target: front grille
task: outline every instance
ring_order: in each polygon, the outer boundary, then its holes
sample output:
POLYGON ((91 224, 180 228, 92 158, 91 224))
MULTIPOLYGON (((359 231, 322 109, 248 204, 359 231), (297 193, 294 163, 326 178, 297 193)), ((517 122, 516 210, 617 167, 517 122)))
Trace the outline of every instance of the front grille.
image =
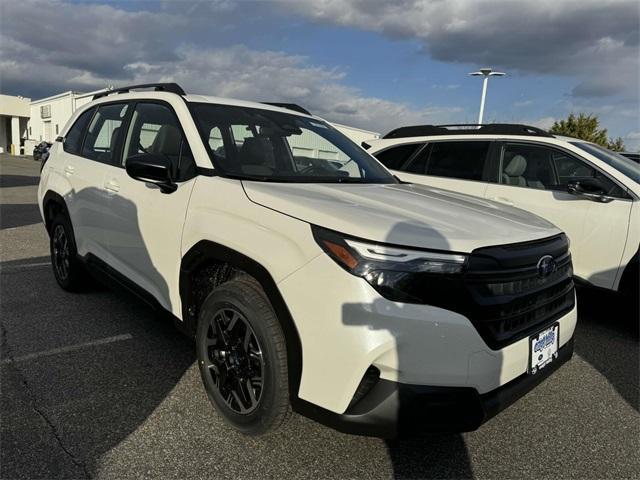
POLYGON ((464 284, 470 297, 464 308, 465 314, 472 322, 485 342, 493 349, 498 349, 534 333, 573 309, 575 302, 572 268, 567 239, 563 234, 546 240, 512 245, 483 248, 472 252, 465 275, 464 284), (557 265, 556 271, 545 277, 538 275, 537 262, 543 255, 552 255, 557 265))

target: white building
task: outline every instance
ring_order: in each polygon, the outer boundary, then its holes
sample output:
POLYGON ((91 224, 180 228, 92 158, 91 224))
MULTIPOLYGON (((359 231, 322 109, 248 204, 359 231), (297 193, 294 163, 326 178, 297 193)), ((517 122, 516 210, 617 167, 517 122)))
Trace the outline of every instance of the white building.
POLYGON ((357 144, 360 145, 364 141, 380 138, 380 134, 375 132, 370 131, 353 127, 343 125, 332 122, 332 125, 338 130, 348 137, 357 144))
POLYGON ((27 125, 30 114, 30 99, 18 96, 0 95, 0 153, 7 153, 21 154, 21 144, 27 136, 27 125))
POLYGON ((30 120, 28 126, 28 139, 36 143, 43 141, 53 142, 76 110, 78 108, 92 100, 94 94, 99 92, 81 93, 72 91, 69 91, 31 102, 30 109, 30 120))

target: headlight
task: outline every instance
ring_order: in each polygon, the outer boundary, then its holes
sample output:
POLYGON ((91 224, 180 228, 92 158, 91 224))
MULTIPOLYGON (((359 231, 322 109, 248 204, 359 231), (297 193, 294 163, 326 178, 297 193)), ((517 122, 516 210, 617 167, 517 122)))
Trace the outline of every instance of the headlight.
POLYGON ((460 275, 465 268, 467 256, 462 254, 430 251, 384 245, 346 237, 338 233, 313 226, 312 228, 314 237, 319 246, 339 265, 350 273, 363 278, 369 283, 384 297, 396 301, 416 303, 424 303, 424 296, 421 291, 425 281, 460 275))

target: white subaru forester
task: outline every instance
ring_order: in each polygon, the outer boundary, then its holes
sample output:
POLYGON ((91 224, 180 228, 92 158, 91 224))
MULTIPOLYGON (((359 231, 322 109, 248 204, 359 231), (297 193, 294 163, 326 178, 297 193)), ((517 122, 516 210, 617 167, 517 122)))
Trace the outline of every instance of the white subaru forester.
POLYGON ((222 417, 243 433, 260 434, 279 427, 291 409, 342 431, 386 437, 432 431, 465 431, 474 429, 529 391, 571 357, 577 315, 568 238, 549 222, 520 210, 464 195, 401 182, 372 157, 323 120, 294 105, 254 103, 186 94, 177 84, 154 84, 107 91, 77 111, 56 142, 42 171, 38 194, 42 216, 51 240, 52 269, 59 284, 67 290, 81 289, 86 271, 126 287, 151 304, 169 312, 183 331, 195 337, 199 366, 206 392, 222 417))

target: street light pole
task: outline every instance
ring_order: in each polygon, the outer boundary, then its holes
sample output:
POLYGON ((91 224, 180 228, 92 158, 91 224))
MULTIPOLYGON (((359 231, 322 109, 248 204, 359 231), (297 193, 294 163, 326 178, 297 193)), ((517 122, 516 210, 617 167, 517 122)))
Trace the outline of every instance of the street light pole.
POLYGON ((483 76, 483 82, 481 100, 478 120, 478 124, 481 125, 483 121, 484 108, 485 104, 488 81, 490 76, 504 76, 506 73, 499 72, 495 72, 490 68, 481 68, 479 71, 470 73, 469 75, 474 76, 483 76))

